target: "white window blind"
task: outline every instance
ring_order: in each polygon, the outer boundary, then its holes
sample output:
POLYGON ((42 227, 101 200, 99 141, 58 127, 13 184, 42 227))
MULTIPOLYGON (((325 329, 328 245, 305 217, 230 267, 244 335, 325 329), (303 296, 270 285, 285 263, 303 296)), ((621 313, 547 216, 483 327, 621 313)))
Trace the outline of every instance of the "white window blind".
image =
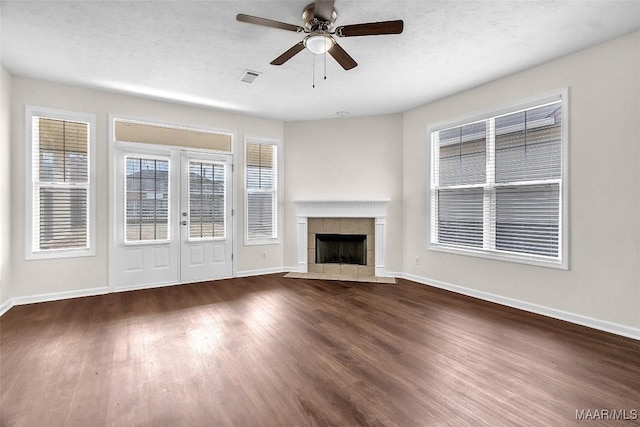
POLYGON ((431 249, 446 250, 540 264, 563 265, 563 215, 565 211, 562 197, 564 173, 563 168, 564 137, 563 126, 563 100, 559 95, 556 99, 511 112, 455 126, 436 129, 431 132, 432 160, 431 202, 432 206, 431 231, 431 249))
POLYGON ((268 241, 277 239, 278 204, 277 185, 277 145, 269 143, 246 142, 246 160, 245 164, 246 178, 246 207, 247 241, 252 242, 268 241))
POLYGON ((126 205, 125 214, 126 218, 125 229, 125 240, 129 242, 142 241, 161 241, 169 239, 169 203, 170 199, 169 188, 169 160, 162 158, 148 158, 128 156, 125 159, 125 183, 126 205))
POLYGON ((225 188, 226 184, 225 177, 225 165, 218 163, 209 163, 189 161, 189 239, 213 239, 226 237, 226 211, 225 188))
POLYGON ((30 173, 32 197, 30 210, 31 220, 31 254, 48 252, 81 251, 89 250, 91 245, 91 196, 90 168, 91 122, 60 119, 28 112, 31 122, 30 137, 31 157, 31 169, 30 173))

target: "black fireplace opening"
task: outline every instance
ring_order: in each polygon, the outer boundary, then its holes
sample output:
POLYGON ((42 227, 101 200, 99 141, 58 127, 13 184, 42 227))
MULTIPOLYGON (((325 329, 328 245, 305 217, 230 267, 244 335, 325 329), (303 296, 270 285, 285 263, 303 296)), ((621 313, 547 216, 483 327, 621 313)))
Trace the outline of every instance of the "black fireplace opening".
POLYGON ((323 264, 327 263, 336 264, 343 264, 366 265, 366 253, 367 255, 366 235, 356 234, 316 234, 316 264, 323 264))

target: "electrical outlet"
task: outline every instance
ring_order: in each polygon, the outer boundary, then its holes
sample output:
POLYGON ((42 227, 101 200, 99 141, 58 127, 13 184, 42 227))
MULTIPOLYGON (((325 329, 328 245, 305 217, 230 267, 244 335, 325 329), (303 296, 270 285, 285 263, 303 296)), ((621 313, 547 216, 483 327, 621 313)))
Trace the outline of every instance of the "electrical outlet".
POLYGON ((415 265, 420 265, 420 257, 416 256, 415 259, 415 265))

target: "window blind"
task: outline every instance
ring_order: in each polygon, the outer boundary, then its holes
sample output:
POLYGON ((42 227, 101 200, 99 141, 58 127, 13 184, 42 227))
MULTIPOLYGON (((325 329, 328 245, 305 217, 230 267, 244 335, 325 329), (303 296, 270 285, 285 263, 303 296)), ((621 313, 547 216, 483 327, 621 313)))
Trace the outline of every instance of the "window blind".
POLYGON ((89 171, 89 123, 55 119, 44 117, 32 116, 32 164, 33 196, 33 251, 44 251, 70 249, 85 249, 89 247, 90 214, 89 203, 90 192, 89 171))
POLYGON ((225 195, 225 165, 220 164, 189 161, 189 237, 195 239, 225 238, 226 234, 225 195))
POLYGON ((133 241, 169 240, 169 161, 162 158, 150 158, 132 157, 126 156, 125 161, 125 192, 126 196, 125 223, 125 241, 133 241))
POLYGON ((247 240, 271 240, 277 238, 277 146, 273 144, 247 142, 246 147, 246 162, 245 166, 246 176, 246 204, 247 240))
POLYGON ((562 99, 453 127, 431 132, 432 150, 432 245, 472 251, 560 261, 562 238, 562 155, 563 149, 562 99))
POLYGON ((438 241, 441 243, 452 244, 459 244, 471 247, 482 247, 483 243, 483 193, 482 189, 473 189, 461 189, 441 190, 438 194, 438 204, 439 208, 438 217, 438 241))

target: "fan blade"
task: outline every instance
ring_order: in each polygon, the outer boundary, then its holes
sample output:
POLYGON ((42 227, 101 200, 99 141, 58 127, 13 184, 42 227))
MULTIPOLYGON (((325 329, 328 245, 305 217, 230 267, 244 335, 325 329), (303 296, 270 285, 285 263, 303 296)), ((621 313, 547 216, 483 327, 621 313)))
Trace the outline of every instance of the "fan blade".
POLYGON ((332 16, 334 9, 334 0, 316 0, 314 7, 314 17, 321 21, 331 21, 332 16))
POLYGON ((343 49, 335 42, 334 45, 327 52, 346 70, 350 70, 358 65, 352 57, 343 49))
POLYGON ((243 14, 238 14, 236 17, 237 21, 260 25, 275 28, 297 32, 303 32, 305 28, 296 25, 285 23, 264 18, 257 17, 243 14))
POLYGON ((393 21, 388 21, 368 23, 349 25, 337 27, 335 31, 335 34, 340 37, 366 36, 371 35, 401 34, 403 30, 403 20, 395 20, 393 21))
POLYGON ((301 41, 275 59, 269 64, 273 65, 282 65, 305 48, 304 43, 301 41))

